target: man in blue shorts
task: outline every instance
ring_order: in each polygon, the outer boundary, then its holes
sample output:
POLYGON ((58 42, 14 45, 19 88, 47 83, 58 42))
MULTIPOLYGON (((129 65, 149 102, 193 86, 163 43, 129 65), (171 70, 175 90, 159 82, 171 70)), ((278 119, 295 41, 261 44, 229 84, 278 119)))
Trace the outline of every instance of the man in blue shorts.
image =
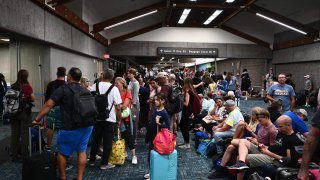
POLYGON ((74 108, 73 93, 70 88, 84 92, 88 90, 80 86, 79 82, 81 78, 82 74, 81 69, 73 67, 69 71, 67 77, 68 84, 60 87, 54 91, 49 100, 48 99, 41 110, 35 118, 32 124, 40 124, 41 118, 48 114, 51 108, 53 108, 56 104, 60 104, 61 118, 61 128, 58 133, 57 142, 58 148, 58 152, 57 161, 60 175, 59 179, 62 180, 68 179, 66 177, 66 166, 67 160, 72 154, 75 150, 78 154, 78 169, 77 180, 81 180, 85 169, 86 163, 86 152, 88 141, 92 131, 93 126, 81 127, 77 126, 75 121, 73 117, 74 112, 75 112, 74 108))

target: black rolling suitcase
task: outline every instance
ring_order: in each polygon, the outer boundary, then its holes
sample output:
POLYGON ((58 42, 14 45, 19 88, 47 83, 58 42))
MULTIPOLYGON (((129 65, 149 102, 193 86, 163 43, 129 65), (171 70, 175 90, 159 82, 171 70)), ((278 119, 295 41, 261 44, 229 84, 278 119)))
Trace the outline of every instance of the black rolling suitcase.
POLYGON ((26 158, 23 160, 22 175, 22 180, 56 180, 57 178, 57 174, 56 157, 51 153, 46 152, 42 152, 41 138, 41 134, 40 125, 39 128, 39 152, 32 154, 32 150, 31 135, 31 126, 29 129, 29 148, 30 156, 26 158))
MULTIPOLYGON (((299 169, 297 168, 281 167, 282 168, 278 168, 277 171, 276 176, 276 180, 298 180, 297 176, 298 174, 299 169)), ((317 180, 315 179, 314 178, 314 177, 310 172, 309 175, 309 180, 317 180)))

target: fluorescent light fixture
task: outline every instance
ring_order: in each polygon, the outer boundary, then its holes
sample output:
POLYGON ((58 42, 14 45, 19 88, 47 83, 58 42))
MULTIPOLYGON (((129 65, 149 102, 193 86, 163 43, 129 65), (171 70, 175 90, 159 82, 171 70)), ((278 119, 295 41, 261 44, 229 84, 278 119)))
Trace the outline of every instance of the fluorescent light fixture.
POLYGON ((217 16, 223 12, 223 10, 217 10, 202 24, 206 25, 210 24, 217 16))
POLYGON ((256 15, 268 20, 278 24, 286 27, 293 30, 298 32, 304 34, 304 35, 308 33, 305 32, 300 30, 286 24, 282 23, 278 21, 263 15, 259 13, 256 13, 256 15))
POLYGON ((137 19, 153 14, 157 12, 159 10, 156 10, 140 15, 127 20, 114 24, 104 28, 104 30, 110 29, 117 26, 124 24, 137 19))
POLYGON ((227 3, 232 3, 236 0, 226 0, 227 3))
MULTIPOLYGON (((214 62, 215 60, 214 58, 197 58, 196 57, 195 62, 191 63, 185 63, 185 67, 190 67, 192 66, 199 65, 207 63, 214 62)), ((216 58, 216 61, 219 61, 224 60, 227 58, 216 58)))
POLYGON ((11 39, 0 39, 1 40, 7 42, 11 41, 9 40, 11 39))
POLYGON ((192 9, 184 9, 184 10, 178 22, 178 24, 183 24, 191 10, 192 9))
POLYGON ((198 1, 196 0, 190 0, 188 1, 194 2, 198 1))

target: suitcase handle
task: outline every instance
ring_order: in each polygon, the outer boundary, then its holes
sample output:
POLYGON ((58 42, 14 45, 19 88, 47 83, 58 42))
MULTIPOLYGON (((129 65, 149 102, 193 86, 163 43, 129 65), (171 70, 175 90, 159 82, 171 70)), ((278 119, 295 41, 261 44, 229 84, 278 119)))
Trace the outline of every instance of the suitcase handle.
MULTIPOLYGON (((32 136, 31 131, 33 127, 29 127, 29 155, 31 158, 32 154, 32 136)), ((41 131, 40 126, 35 126, 38 127, 39 139, 38 137, 39 141, 39 151, 41 155, 42 152, 42 142, 41 131)))

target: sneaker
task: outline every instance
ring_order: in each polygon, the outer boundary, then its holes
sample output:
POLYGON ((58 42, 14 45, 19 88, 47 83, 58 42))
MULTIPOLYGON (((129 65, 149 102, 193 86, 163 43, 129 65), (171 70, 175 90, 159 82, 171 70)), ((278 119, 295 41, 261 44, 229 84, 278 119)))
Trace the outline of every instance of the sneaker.
POLYGON ((145 180, 146 179, 150 179, 150 173, 148 173, 144 175, 145 180))
POLYGON ((101 170, 105 170, 110 169, 115 167, 115 165, 108 163, 108 165, 101 165, 100 168, 101 170))
POLYGON ((66 167, 66 171, 71 170, 74 166, 70 164, 67 164, 66 167))
POLYGON ((224 139, 217 142, 218 145, 221 146, 225 146, 231 144, 232 138, 226 138, 228 139, 224 139))
POLYGON ((132 159, 132 164, 137 164, 138 163, 137 160, 137 156, 133 156, 132 159))
POLYGON ((51 147, 48 147, 46 144, 44 147, 44 151, 51 152, 51 147))
POLYGON ((184 149, 190 149, 190 144, 186 144, 179 146, 179 148, 184 149))
POLYGON ((222 170, 217 170, 215 171, 208 176, 208 179, 213 179, 224 178, 228 175, 222 170))
POLYGON ((93 161, 88 161, 88 165, 92 167, 95 166, 95 162, 93 161))
POLYGON ((96 156, 96 160, 101 160, 101 156, 97 155, 96 156))
POLYGON ((228 167, 228 169, 244 170, 249 169, 249 167, 248 167, 246 163, 245 165, 245 163, 241 161, 237 161, 234 165, 228 167))

